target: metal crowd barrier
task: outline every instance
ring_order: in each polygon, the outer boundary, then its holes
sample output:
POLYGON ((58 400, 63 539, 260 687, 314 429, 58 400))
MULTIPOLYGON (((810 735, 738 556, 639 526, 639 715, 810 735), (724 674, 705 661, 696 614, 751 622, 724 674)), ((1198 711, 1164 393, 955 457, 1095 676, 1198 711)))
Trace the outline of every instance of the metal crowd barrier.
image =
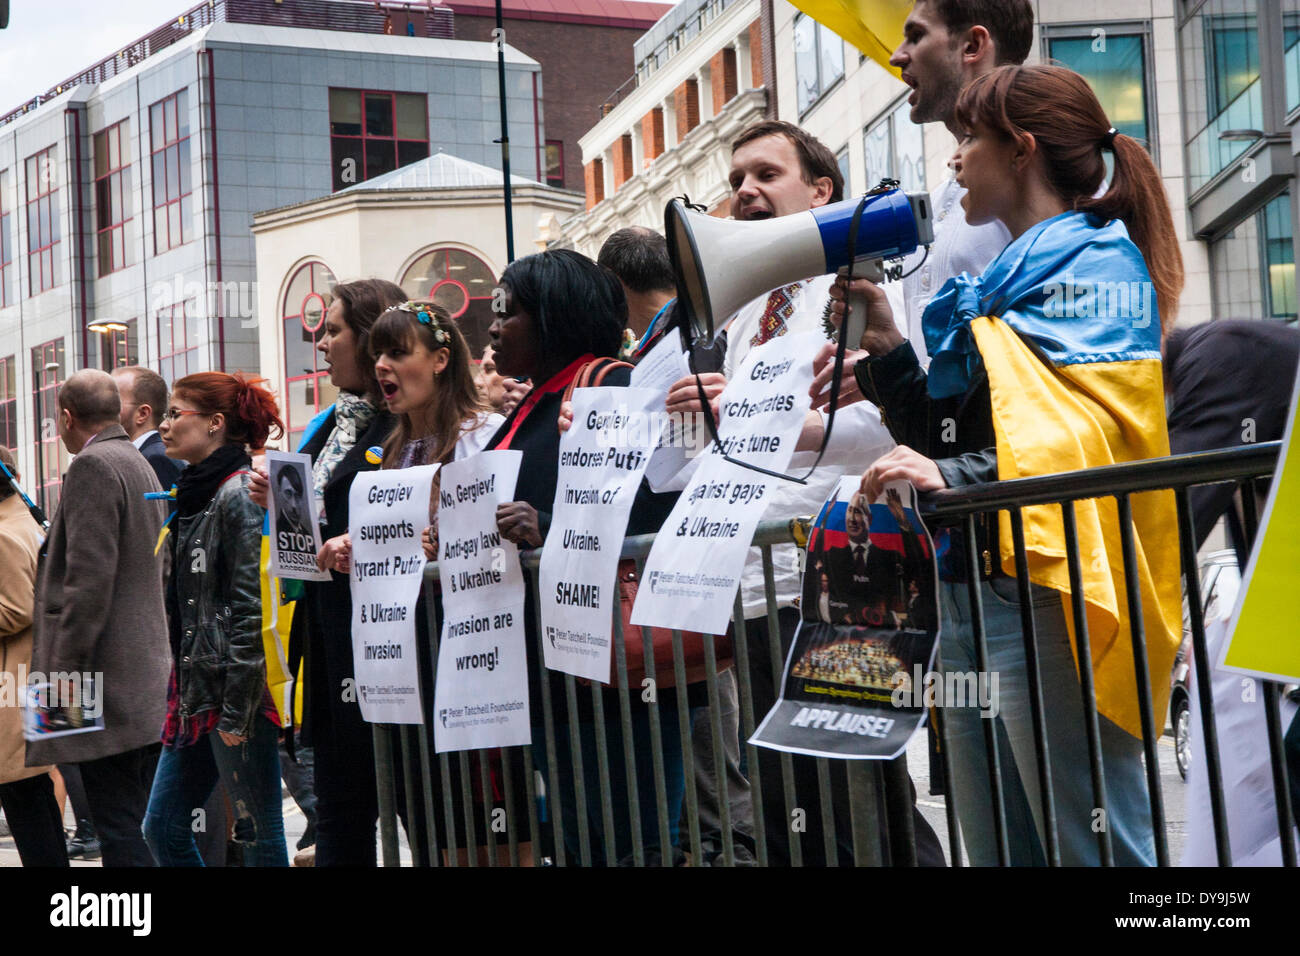
MULTIPOLYGON (((647 702, 654 781, 639 781, 633 750, 632 696, 643 688, 629 685, 621 622, 615 614, 613 645, 618 688, 610 691, 563 674, 564 700, 554 700, 549 679, 540 682, 544 735, 531 746, 434 755, 431 726, 374 725, 383 865, 399 865, 398 805, 417 811, 404 814, 412 860, 424 865, 614 865, 614 803, 605 708, 618 709, 627 792, 654 785, 658 847, 669 845, 664 738, 658 699, 647 702), (564 716, 579 713, 579 695, 589 695, 599 791, 599 818, 604 854, 596 855, 584 787, 549 786, 533 759, 539 747, 549 767, 556 768, 557 742, 568 738, 575 779, 584 780, 580 722, 564 716), (572 796, 577 804, 576 854, 567 846, 562 804, 572 796), (518 806, 517 775, 522 768, 524 806, 518 806)), ((1230 866, 1231 856, 1188 487, 1230 480, 1242 487, 1247 536, 1253 537, 1257 522, 1253 482, 1274 474, 1280 442, 934 492, 920 504, 929 528, 958 521, 968 544, 973 541, 977 516, 1008 510, 1013 534, 1048 865, 1061 865, 1048 748, 1020 508, 1059 503, 1063 511, 1072 584, 1082 581, 1074 520, 1074 501, 1111 496, 1117 501, 1129 607, 1140 608, 1130 497, 1137 492, 1173 489, 1177 500, 1181 565, 1190 623, 1218 864, 1230 866)), ((916 865, 910 786, 905 761, 815 759, 819 796, 815 807, 797 807, 792 761, 813 759, 780 753, 780 776, 771 780, 760 771, 758 747, 746 743, 765 714, 755 711, 750 653, 739 594, 734 611, 734 670, 738 691, 741 750, 751 793, 753 824, 747 833, 735 825, 728 799, 717 800, 721 846, 712 865, 737 865, 742 845, 757 866, 772 863, 762 795, 766 788, 779 788, 789 824, 798 811, 819 814, 825 846, 814 848, 830 866, 843 861, 835 823, 846 815, 854 865, 916 865), (847 777, 847 807, 833 799, 832 763, 842 764, 847 777)), ((1147 787, 1158 866, 1171 865, 1156 743, 1165 718, 1152 712, 1142 616, 1132 614, 1132 634, 1147 787)), ((773 546, 806 541, 808 518, 761 523, 752 542, 761 552, 767 598, 767 656, 777 690, 784 664, 774 586, 773 546)), ((1284 865, 1295 866, 1295 821, 1288 788, 1280 712, 1281 686, 1264 681, 1263 695, 1284 865)), ((692 866, 704 863, 688 695, 678 692, 674 703, 686 782, 679 844, 692 866)), ((1086 619, 1081 602, 1074 602, 1074 623, 1082 667, 1080 678, 1094 807, 1106 809, 1106 797, 1086 619)), ((727 794, 723 733, 720 680, 713 643, 704 641, 714 790, 727 794)), ((993 721, 983 720, 998 861, 1009 863, 1005 797, 993 721)), ((964 860, 942 709, 934 708, 945 775, 950 865, 964 860)), ((978 669, 986 673, 987 655, 975 547, 966 547, 978 669)), ((632 840, 629 865, 673 864, 673 853, 647 853, 637 799, 627 800, 632 840)), ((437 662, 439 626, 432 595, 439 569, 431 563, 425 575, 430 661, 437 662)), ((628 537, 621 554, 641 568, 655 536, 628 537)), ((799 827, 787 826, 789 864, 801 866, 809 846, 799 827)), ((673 661, 678 689, 685 685, 682 634, 673 631, 673 661)), ((1102 865, 1114 865, 1110 827, 1100 827, 1096 835, 1102 865)), ((527 584, 536 596, 539 550, 522 554, 527 584)), ((646 673, 654 674, 652 640, 643 628, 646 673)), ((542 630, 538 621, 536 661, 543 659, 542 630)))

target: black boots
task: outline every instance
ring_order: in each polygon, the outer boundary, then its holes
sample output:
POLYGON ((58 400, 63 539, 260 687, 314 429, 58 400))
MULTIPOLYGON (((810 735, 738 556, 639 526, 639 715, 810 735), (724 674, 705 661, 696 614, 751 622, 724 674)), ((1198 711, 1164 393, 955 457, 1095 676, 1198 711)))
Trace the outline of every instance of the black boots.
POLYGON ((87 860, 95 860, 100 858, 101 852, 101 844, 90 820, 83 819, 78 821, 75 833, 67 842, 67 854, 69 859, 80 858, 87 860))

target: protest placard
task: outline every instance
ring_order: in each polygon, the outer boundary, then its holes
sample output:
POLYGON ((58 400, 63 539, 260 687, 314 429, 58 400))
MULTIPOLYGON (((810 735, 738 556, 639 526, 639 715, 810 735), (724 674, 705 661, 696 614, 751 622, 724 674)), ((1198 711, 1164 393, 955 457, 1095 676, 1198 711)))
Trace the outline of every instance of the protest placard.
POLYGON ((604 683, 610 679, 612 615, 618 604, 616 571, 628 518, 639 485, 658 438, 663 396, 655 389, 601 387, 576 389, 573 395, 573 423, 561 439, 556 492, 550 526, 539 569, 540 608, 546 667, 604 683))
POLYGON ((723 452, 736 459, 778 472, 788 466, 810 405, 809 390, 813 374, 811 357, 826 340, 820 332, 783 336, 750 351, 720 397, 719 445, 712 445, 661 530, 648 557, 632 615, 632 624, 669 627, 715 634, 725 633, 754 529, 766 509, 769 489, 782 480, 747 468, 726 459, 723 452))
POLYGON ((630 387, 653 389, 659 400, 652 413, 663 412, 656 445, 644 475, 653 491, 681 490, 682 484, 674 485, 673 480, 696 454, 707 446, 709 438, 701 422, 697 423, 683 415, 669 416, 662 408, 670 387, 691 373, 682 347, 680 334, 667 334, 637 363, 630 376, 630 387))
POLYGON ((416 646, 415 607, 419 597, 426 561, 421 544, 421 532, 428 526, 431 487, 437 464, 404 469, 358 473, 349 493, 350 533, 352 544, 351 590, 353 599, 352 636, 355 681, 363 718, 369 722, 415 724, 423 722, 416 646))
POLYGON ((938 699, 943 689, 932 669, 938 634, 937 581, 933 544, 915 509, 911 486, 905 482, 889 482, 881 499, 871 503, 859 490, 859 476, 843 477, 815 520, 808 544, 800 622, 786 662, 780 696, 751 739, 755 745, 816 756, 887 759, 899 755, 924 721, 926 706, 952 702, 938 699))
POLYGON ((446 465, 441 472, 438 500, 438 551, 444 611, 435 682, 435 751, 440 752, 520 745, 531 743, 524 617, 525 586, 516 546, 500 536, 495 515, 498 505, 512 501, 522 457, 518 449, 484 452, 446 465))
POLYGON ((322 581, 329 580, 329 572, 319 571, 315 558, 321 547, 318 510, 313 492, 311 458, 308 454, 266 451, 266 463, 270 492, 268 499, 268 526, 270 530, 270 575, 279 578, 322 581))

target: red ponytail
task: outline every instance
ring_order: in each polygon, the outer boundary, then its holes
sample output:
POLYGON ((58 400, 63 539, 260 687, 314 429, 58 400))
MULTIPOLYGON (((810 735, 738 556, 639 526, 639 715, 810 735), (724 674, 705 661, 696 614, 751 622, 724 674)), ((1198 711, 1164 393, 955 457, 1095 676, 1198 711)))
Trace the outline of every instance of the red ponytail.
POLYGON ((279 415, 278 406, 271 392, 264 387, 265 379, 246 376, 242 373, 202 372, 185 377, 173 384, 173 394, 181 396, 195 404, 199 410, 209 415, 220 413, 226 418, 226 441, 246 444, 255 452, 261 450, 269 437, 280 438, 285 432, 285 426, 279 415))

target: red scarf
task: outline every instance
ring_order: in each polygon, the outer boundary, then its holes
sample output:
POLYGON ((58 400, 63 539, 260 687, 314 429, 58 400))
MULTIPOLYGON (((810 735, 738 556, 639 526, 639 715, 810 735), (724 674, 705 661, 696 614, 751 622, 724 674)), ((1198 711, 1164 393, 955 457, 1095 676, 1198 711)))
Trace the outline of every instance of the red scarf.
POLYGON ((508 431, 502 440, 496 445, 494 450, 508 449, 516 433, 524 421, 531 413, 542 398, 548 395, 563 391, 576 376, 582 366, 594 360, 595 356, 588 352, 577 359, 542 385, 534 388, 525 398, 515 412, 508 431))

